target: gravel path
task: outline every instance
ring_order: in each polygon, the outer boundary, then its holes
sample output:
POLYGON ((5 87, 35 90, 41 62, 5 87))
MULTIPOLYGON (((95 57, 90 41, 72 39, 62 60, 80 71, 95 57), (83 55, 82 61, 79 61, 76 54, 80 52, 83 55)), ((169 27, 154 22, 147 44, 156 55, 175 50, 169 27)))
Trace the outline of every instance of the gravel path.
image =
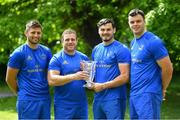
POLYGON ((14 94, 10 92, 0 92, 0 98, 3 98, 10 97, 14 96, 14 94))

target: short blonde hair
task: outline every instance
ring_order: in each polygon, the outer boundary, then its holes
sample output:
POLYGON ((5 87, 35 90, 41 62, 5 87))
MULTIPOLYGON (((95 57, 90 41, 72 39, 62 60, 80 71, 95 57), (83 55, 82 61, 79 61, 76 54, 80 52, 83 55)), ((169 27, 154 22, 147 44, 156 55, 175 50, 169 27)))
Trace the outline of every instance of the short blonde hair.
POLYGON ((62 34, 61 41, 65 40, 64 39, 64 35, 67 34, 75 34, 77 38, 77 36, 76 31, 73 29, 69 28, 65 30, 64 31, 62 34))

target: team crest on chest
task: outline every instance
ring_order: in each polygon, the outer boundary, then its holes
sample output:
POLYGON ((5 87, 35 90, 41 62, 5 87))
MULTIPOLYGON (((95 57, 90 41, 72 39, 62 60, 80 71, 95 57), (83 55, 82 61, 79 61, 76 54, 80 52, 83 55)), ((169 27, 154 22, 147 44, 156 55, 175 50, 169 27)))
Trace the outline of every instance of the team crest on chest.
POLYGON ((35 67, 36 69, 40 67, 40 65, 35 65, 35 67))
POLYGON ((111 52, 113 51, 111 51, 107 53, 107 57, 111 57, 113 53, 111 52))
POLYGON ((144 45, 142 45, 137 49, 142 50, 144 49, 144 45))
POLYGON ((44 54, 45 53, 41 54, 41 59, 45 60, 46 59, 46 55, 44 54))

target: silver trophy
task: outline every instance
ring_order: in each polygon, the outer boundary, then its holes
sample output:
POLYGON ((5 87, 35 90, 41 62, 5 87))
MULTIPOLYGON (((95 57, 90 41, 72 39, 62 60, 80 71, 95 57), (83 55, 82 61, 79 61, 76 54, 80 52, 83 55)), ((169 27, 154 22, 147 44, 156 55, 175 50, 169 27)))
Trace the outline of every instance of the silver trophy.
POLYGON ((89 76, 88 80, 86 80, 87 83, 83 86, 85 87, 92 87, 93 80, 95 75, 96 67, 96 62, 94 61, 83 61, 83 71, 84 71, 88 72, 89 76))

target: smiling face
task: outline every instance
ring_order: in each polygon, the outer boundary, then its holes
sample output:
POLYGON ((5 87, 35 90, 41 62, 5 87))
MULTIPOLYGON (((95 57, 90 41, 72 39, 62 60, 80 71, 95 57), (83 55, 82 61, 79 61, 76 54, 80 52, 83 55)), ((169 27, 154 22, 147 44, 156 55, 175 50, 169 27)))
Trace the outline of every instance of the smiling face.
POLYGON ((28 45, 32 46, 36 46, 39 42, 41 38, 42 33, 42 29, 39 27, 31 27, 33 28, 29 28, 25 33, 26 38, 27 36, 28 45))
POLYGON ((71 55, 74 54, 74 53, 76 49, 77 43, 76 34, 74 33, 67 33, 63 35, 63 37, 62 44, 65 52, 71 55))
POLYGON ((27 39, 27 43, 30 48, 35 49, 36 49, 41 38, 42 34, 42 27, 40 23, 38 23, 40 22, 36 20, 32 20, 30 21, 26 24, 26 28, 24 33, 27 39))
POLYGON ((136 38, 137 36, 137 38, 140 37, 142 34, 143 36, 143 34, 146 30, 145 25, 145 21, 143 17, 139 14, 138 14, 134 16, 129 16, 128 19, 129 26, 136 38))
POLYGON ((113 28, 112 23, 106 23, 108 24, 101 25, 98 30, 98 32, 101 38, 104 43, 108 43, 112 41, 113 41, 114 38, 115 28, 113 28))

